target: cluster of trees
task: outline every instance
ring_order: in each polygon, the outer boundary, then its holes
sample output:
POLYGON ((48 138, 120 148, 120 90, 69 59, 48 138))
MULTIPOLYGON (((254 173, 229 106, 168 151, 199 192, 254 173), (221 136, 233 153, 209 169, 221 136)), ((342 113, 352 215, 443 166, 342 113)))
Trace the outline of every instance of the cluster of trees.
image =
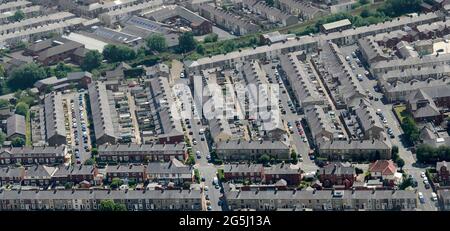
POLYGON ((216 33, 212 33, 210 34, 206 36, 205 35, 204 42, 205 43, 210 43, 218 41, 218 35, 216 33))
POLYGON ((112 200, 110 199, 106 199, 108 200, 102 200, 100 203, 99 211, 127 211, 126 207, 124 204, 116 203, 112 200))
POLYGON ((402 121, 401 126, 403 130, 405 137, 406 141, 411 144, 414 144, 419 138, 420 132, 415 121, 414 120, 411 116, 406 116, 402 121))
POLYGON ((186 32, 179 36, 179 38, 178 53, 186 53, 191 51, 197 48, 197 43, 192 32, 186 32))
POLYGON ((387 0, 384 5, 384 6, 379 9, 379 11, 390 17, 395 17, 414 12, 419 12, 421 7, 420 8, 420 4, 424 1, 420 0, 387 0))
POLYGON ((151 35, 146 39, 146 45, 149 50, 155 52, 161 52, 166 50, 168 45, 165 38, 162 34, 156 33, 151 35))
POLYGON ((25 19, 25 13, 21 10, 20 9, 16 11, 13 16, 12 15, 9 19, 14 22, 20 21, 24 19, 25 19))
POLYGON ((131 48, 127 46, 121 45, 112 45, 110 44, 105 46, 102 53, 104 58, 109 62, 117 62, 128 61, 136 58, 136 52, 131 48))
MULTIPOLYGON (((318 33, 320 30, 320 25, 344 19, 349 19, 352 23, 352 25, 357 27, 364 26, 381 22, 389 20, 393 17, 397 17, 409 13, 416 12, 420 12, 420 5, 422 2, 422 0, 387 0, 384 5, 376 10, 371 9, 367 7, 359 15, 353 16, 347 13, 341 13, 332 15, 328 17, 325 17, 319 20, 313 25, 307 27, 306 29, 296 35, 306 35, 312 33, 318 33)), ((367 4, 369 0, 361 0, 358 2, 358 6, 367 4)))
POLYGON ((450 161, 450 146, 445 146, 445 145, 437 147, 438 148, 429 145, 427 144, 421 144, 417 146, 416 151, 416 156, 418 161, 424 163, 435 163, 439 161, 450 161))
POLYGON ((86 71, 91 71, 96 68, 100 67, 101 63, 102 65, 103 56, 101 53, 95 50, 92 50, 87 52, 82 64, 81 63, 81 68, 86 71))
POLYGON ((112 189, 116 189, 120 187, 124 183, 123 180, 122 180, 119 178, 113 178, 111 182, 110 186, 112 189))
POLYGON ((12 90, 25 89, 33 87, 34 83, 38 81, 47 77, 47 74, 44 68, 40 66, 35 63, 28 63, 30 64, 25 64, 17 68, 13 69, 9 76, 7 80, 8 85, 12 90))

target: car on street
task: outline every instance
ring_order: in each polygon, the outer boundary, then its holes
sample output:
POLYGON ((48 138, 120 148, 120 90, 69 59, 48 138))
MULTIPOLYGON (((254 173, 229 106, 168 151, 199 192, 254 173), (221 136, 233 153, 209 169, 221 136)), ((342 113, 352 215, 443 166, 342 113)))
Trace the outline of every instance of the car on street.
POLYGON ((201 152, 200 151, 196 151, 196 155, 197 159, 200 159, 201 157, 201 152))
POLYGON ((361 74, 359 74, 358 73, 357 78, 359 81, 363 81, 363 78, 361 74))
POLYGON ((208 186, 204 186, 204 190, 207 191, 209 190, 208 186))
POLYGON ((208 211, 211 211, 213 209, 211 208, 213 207, 209 206, 207 207, 208 211))
POLYGON ((194 138, 193 140, 193 144, 196 145, 197 143, 197 142, 194 138))
POLYGON ((206 180, 205 177, 202 177, 201 180, 203 182, 207 181, 206 180))

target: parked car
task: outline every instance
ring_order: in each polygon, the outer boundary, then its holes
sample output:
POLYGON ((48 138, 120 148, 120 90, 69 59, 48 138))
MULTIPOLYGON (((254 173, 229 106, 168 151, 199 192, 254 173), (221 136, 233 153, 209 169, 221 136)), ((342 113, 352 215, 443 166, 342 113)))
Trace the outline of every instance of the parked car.
POLYGON ((422 178, 425 178, 426 177, 425 172, 421 172, 420 174, 422 178))
POLYGON ((431 197, 433 201, 437 201, 438 200, 437 195, 436 193, 432 192, 431 194, 432 196, 431 197))
POLYGON ((419 192, 418 195, 419 199, 421 203, 425 203, 425 199, 422 192, 419 192))

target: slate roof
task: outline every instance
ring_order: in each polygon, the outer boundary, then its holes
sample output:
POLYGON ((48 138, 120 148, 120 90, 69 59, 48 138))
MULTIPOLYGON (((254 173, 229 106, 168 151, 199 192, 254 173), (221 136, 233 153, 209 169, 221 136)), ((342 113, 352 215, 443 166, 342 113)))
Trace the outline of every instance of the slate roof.
POLYGON ((320 174, 331 175, 356 175, 356 171, 354 167, 345 165, 342 163, 339 162, 335 163, 331 163, 321 168, 320 168, 319 172, 320 174))
POLYGON ((55 136, 61 136, 66 137, 66 132, 63 106, 62 101, 62 97, 61 93, 57 92, 52 92, 44 98, 45 125, 46 132, 46 136, 47 140, 55 136))
POLYGON ((59 200, 57 199, 65 200, 80 199, 87 200, 91 199, 96 200, 103 200, 108 199, 119 200, 142 199, 156 199, 165 200, 188 199, 195 199, 200 200, 202 196, 201 190, 166 190, 162 191, 158 190, 130 190, 126 191, 122 190, 93 190, 92 192, 89 190, 42 190, 38 191, 32 190, 28 191, 22 190, 0 190, 0 200, 22 199, 43 200, 59 200))
POLYGON ((174 174, 192 174, 193 169, 191 167, 184 164, 178 160, 174 158, 172 158, 170 162, 165 163, 151 162, 147 165, 146 172, 149 174, 159 174, 163 173, 174 174))
POLYGON ((24 136, 26 135, 25 130, 26 130, 25 117, 21 115, 15 114, 12 115, 12 116, 7 119, 7 137, 10 137, 15 134, 19 134, 24 136))
POLYGON ((262 164, 226 164, 224 167, 224 173, 251 173, 253 172, 262 173, 264 168, 262 164))

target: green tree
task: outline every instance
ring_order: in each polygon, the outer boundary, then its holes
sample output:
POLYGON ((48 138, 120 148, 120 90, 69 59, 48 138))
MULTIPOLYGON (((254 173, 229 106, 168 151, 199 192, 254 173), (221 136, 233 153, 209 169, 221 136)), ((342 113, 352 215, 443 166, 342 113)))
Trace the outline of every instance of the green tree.
POLYGON ((96 148, 92 148, 91 150, 91 154, 95 156, 98 155, 98 149, 96 148))
POLYGON ((54 71, 54 75, 58 78, 62 78, 67 77, 67 73, 72 72, 73 70, 73 68, 68 65, 64 64, 63 62, 59 62, 53 71, 54 71))
POLYGON ((394 145, 392 147, 391 155, 393 160, 398 160, 396 159, 400 157, 398 156, 399 150, 398 146, 394 145))
POLYGON ((122 185, 123 183, 123 181, 119 178, 113 178, 110 185, 111 188, 115 189, 122 185))
POLYGON ((11 143, 13 147, 23 147, 25 145, 25 141, 24 139, 20 137, 15 137, 17 138, 13 139, 11 143))
POLYGON ((406 140, 411 144, 413 144, 418 140, 420 132, 418 128, 416 123, 412 117, 408 116, 403 119, 401 126, 403 130, 406 140))
POLYGON ((94 160, 96 159, 91 158, 87 159, 84 163, 86 165, 95 165, 96 161, 94 160))
POLYGON ((104 47, 103 53, 103 57, 110 62, 118 62, 131 60, 135 58, 136 56, 136 52, 132 49, 129 47, 122 45, 113 45, 109 44, 104 47))
POLYGON ((419 12, 420 10, 420 5, 422 2, 422 0, 387 0, 384 5, 379 11, 383 12, 386 15, 392 17, 396 17, 405 14, 415 12, 419 12))
POLYGON ((96 68, 100 67, 101 63, 102 63, 103 57, 101 53, 95 50, 92 50, 87 52, 82 64, 81 63, 81 68, 86 71, 91 71, 96 68))
POLYGON ((2 131, 0 129, 0 145, 4 144, 3 143, 6 139, 6 134, 2 131))
POLYGON ((200 183, 201 179, 200 174, 198 169, 194 169, 194 176, 196 181, 200 183))
POLYGON ((273 6, 274 4, 274 0, 265 0, 265 3, 270 6, 273 6))
POLYGON ((16 22, 19 21, 23 20, 25 17, 25 15, 23 11, 19 9, 19 10, 16 11, 12 17, 11 15, 11 19, 16 22))
POLYGON ((73 186, 73 182, 66 182, 64 186, 66 190, 67 189, 71 189, 73 186))
POLYGON ((402 158, 398 158, 400 159, 397 159, 396 163, 399 168, 402 169, 404 167, 405 163, 405 162, 402 158))
POLYGON ((162 34, 156 33, 151 35, 146 39, 146 44, 149 50, 153 51, 161 52, 167 49, 167 43, 165 38, 162 34))
POLYGON ((0 64, 0 77, 5 77, 6 73, 6 72, 3 65, 0 64))
POLYGON ((194 38, 194 36, 192 32, 185 32, 187 33, 183 33, 178 39, 179 39, 179 46, 178 44, 179 49, 179 53, 184 53, 189 52, 195 49, 197 45, 197 43, 194 38))
POLYGON ((234 50, 235 48, 235 43, 233 41, 229 40, 227 40, 223 45, 223 51, 226 53, 228 53, 234 50))
POLYGON ((29 105, 27 103, 23 102, 19 102, 16 106, 15 111, 15 113, 21 115, 26 116, 27 113, 29 109, 29 105))
POLYGON ((266 155, 268 154, 264 154, 260 156, 259 161, 261 163, 265 165, 269 163, 270 159, 270 156, 266 155))
POLYGON ((47 74, 46 75, 45 69, 39 66, 35 63, 28 63, 30 64, 25 64, 17 68, 13 69, 7 81, 8 86, 13 90, 30 88, 33 87, 34 83, 39 80, 46 78, 47 74))
POLYGON ((359 0, 359 3, 362 5, 368 4, 369 2, 369 0, 359 0))
POLYGON ((199 44, 196 49, 196 52, 202 55, 205 54, 205 49, 203 45, 201 44, 199 44))
POLYGON ((102 211, 126 211, 126 206, 123 204, 116 203, 112 200, 110 199, 106 199, 108 200, 102 200, 100 203, 99 210, 102 211))
POLYGON ((360 15, 361 17, 365 18, 370 16, 371 14, 370 10, 366 8, 367 9, 363 9, 360 15))
POLYGON ((9 101, 4 99, 0 99, 0 108, 4 108, 9 106, 10 105, 9 101))
POLYGON ((209 43, 216 42, 218 39, 218 35, 215 33, 210 33, 212 34, 207 34, 209 35, 205 36, 204 41, 205 43, 209 43))
POLYGON ((291 163, 296 164, 298 163, 298 157, 296 152, 294 152, 296 151, 292 149, 291 154, 291 163))

